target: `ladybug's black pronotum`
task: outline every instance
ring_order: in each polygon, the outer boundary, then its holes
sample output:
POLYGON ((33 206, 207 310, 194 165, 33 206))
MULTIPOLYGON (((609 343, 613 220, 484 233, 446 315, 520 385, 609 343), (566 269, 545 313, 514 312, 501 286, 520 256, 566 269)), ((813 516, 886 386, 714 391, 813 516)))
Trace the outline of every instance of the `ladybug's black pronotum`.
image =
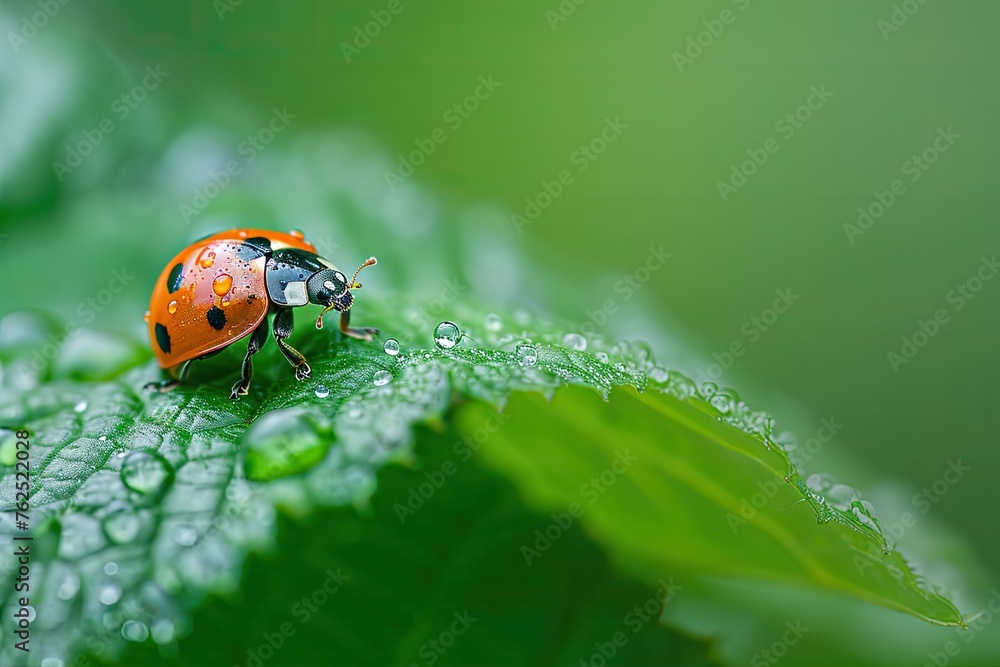
POLYGON ((365 261, 350 280, 330 262, 317 254, 316 249, 300 232, 283 233, 257 229, 235 229, 207 237, 184 249, 166 266, 154 288, 146 318, 152 347, 161 366, 170 372, 172 380, 150 385, 162 390, 172 387, 183 379, 192 361, 209 357, 242 338, 250 337, 240 379, 233 387, 230 398, 234 399, 247 394, 253 374, 252 357, 266 343, 268 335, 267 315, 273 314, 272 332, 278 347, 294 368, 297 381, 309 378, 311 370, 304 356, 285 341, 292 335, 294 320, 291 308, 313 304, 325 307, 315 324, 322 329, 324 314, 332 309, 340 312, 340 330, 348 336, 369 341, 377 332, 374 328, 350 328, 350 310, 354 300, 351 290, 362 287, 355 279, 361 270, 376 263, 375 257, 365 261))

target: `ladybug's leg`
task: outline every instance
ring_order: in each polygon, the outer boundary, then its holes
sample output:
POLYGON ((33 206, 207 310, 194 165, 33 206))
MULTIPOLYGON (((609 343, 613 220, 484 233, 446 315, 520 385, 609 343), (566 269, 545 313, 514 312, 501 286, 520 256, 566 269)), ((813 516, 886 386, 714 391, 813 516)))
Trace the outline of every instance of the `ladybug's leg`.
POLYGON ((362 328, 353 328, 349 327, 351 310, 341 312, 340 323, 340 328, 341 332, 350 337, 366 341, 371 341, 374 336, 380 334, 378 329, 366 327, 362 328))
POLYGON ((243 361, 241 375, 241 379, 232 388, 230 398, 235 400, 240 396, 244 396, 248 394, 250 383, 253 376, 252 356, 258 352, 267 341, 267 324, 266 320, 256 328, 251 335, 249 340, 247 353, 243 361))
POLYGON ((292 310, 288 308, 277 309, 273 324, 273 333, 279 348, 284 356, 295 369, 295 378, 300 381, 310 377, 311 369, 303 355, 284 341, 293 334, 294 325, 294 316, 292 310))
MULTIPOLYGON (((194 359, 190 359, 182 364, 174 379, 166 380, 158 382, 150 382, 145 385, 144 389, 162 392, 170 391, 183 382, 194 359)), ((171 369, 171 374, 174 375, 174 369, 171 369)))

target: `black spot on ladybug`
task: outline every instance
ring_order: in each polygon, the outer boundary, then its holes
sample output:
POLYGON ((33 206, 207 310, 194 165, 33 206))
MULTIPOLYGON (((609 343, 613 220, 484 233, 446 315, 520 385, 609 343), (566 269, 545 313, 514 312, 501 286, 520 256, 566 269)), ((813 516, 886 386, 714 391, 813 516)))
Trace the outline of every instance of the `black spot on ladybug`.
POLYGON ((179 263, 173 267, 167 279, 167 288, 169 293, 174 293, 180 288, 183 276, 183 271, 184 267, 183 263, 179 263))
POLYGON ((215 330, 222 330, 226 324, 226 317, 224 311, 214 305, 207 313, 206 316, 208 322, 215 330))
POLYGON ((157 323, 154 328, 156 341, 163 352, 169 355, 171 348, 171 340, 167 329, 164 325, 157 323))

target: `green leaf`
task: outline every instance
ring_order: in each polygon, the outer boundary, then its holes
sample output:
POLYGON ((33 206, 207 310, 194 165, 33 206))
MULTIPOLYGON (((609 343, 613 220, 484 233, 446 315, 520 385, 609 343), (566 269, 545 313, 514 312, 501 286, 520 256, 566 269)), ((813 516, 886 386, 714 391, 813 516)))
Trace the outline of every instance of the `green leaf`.
MULTIPOLYGON (((484 450, 484 457, 517 481, 536 507, 552 511, 578 505, 590 533, 634 573, 648 580, 667 569, 691 573, 792 581, 838 591, 943 625, 961 625, 962 617, 952 602, 925 589, 900 553, 889 549, 871 514, 858 499, 841 505, 808 486, 792 468, 785 452, 727 423, 722 413, 700 397, 677 398, 669 384, 654 384, 641 395, 632 390, 616 390, 606 404, 590 393, 571 387, 547 403, 529 395, 515 396, 508 408, 508 422, 484 450)), ((482 420, 489 409, 472 404, 459 419, 468 428, 482 420)), ((527 558, 542 558, 536 551, 527 558)))
MULTIPOLYGON (((400 355, 303 326, 293 340, 312 362, 313 380, 297 383, 272 345, 255 358, 257 374, 249 397, 233 404, 227 397, 241 355, 234 349, 202 365, 192 384, 166 394, 144 393, 142 386, 160 375, 153 364, 136 366, 108 382, 84 381, 107 374, 99 359, 68 376, 58 369, 39 387, 0 389, 0 426, 32 430, 33 638, 51 656, 66 660, 84 647, 104 660, 116 660, 128 640, 151 639, 168 650, 191 630, 188 612, 214 593, 231 593, 240 587, 240 567, 249 552, 273 549, 278 508, 302 517, 321 507, 367 507, 376 489, 378 471, 391 462, 413 467, 414 425, 446 425, 454 419, 469 451, 483 450, 486 460, 513 478, 535 507, 566 512, 572 503, 587 503, 579 523, 622 568, 652 587, 672 572, 801 581, 892 607, 940 624, 960 624, 961 616, 946 599, 924 590, 900 555, 889 552, 870 510, 859 501, 844 505, 803 483, 771 436, 771 418, 748 410, 736 395, 707 387, 697 392, 687 379, 658 367, 645 347, 590 338, 587 352, 564 347, 561 330, 521 314, 503 319, 456 305, 453 315, 469 336, 450 349, 435 348, 430 324, 410 302, 359 303, 356 321, 378 326, 402 342, 400 355), (758 490, 773 483, 775 497, 735 533, 726 518, 758 490), (611 469, 614 483, 591 504, 587 495, 606 481, 611 469), (781 509, 802 498, 809 502, 787 512, 781 509), (509 402, 503 423, 493 411, 509 402), (870 564, 862 574, 855 563, 860 556, 870 564)), ((16 566, 10 549, 0 555, 5 639, 15 606, 11 582, 16 566)), ((14 535, 14 469, 5 467, 0 484, 3 534, 14 535)), ((27 361, 16 347, 1 360, 12 369, 27 361)), ((524 542, 507 544, 508 554, 528 562, 524 542)), ((7 663, 21 658, 6 640, 0 654, 7 663)), ((144 354, 109 357, 109 368, 144 354)), ((400 497, 392 509, 402 521, 406 516, 400 497)))
MULTIPOLYGON (((685 590, 668 576, 663 586, 649 587, 623 578, 578 526, 571 527, 540 566, 526 569, 516 546, 529 539, 547 516, 528 510, 511 483, 473 461, 455 473, 434 477, 453 460, 453 446, 464 438, 460 433, 418 428, 416 452, 424 472, 391 465, 380 471, 371 511, 321 510, 301 521, 279 520, 279 547, 273 555, 250 558, 241 591, 211 602, 193 616, 197 632, 180 644, 175 660, 160 664, 252 664, 255 657, 272 666, 324 664, 402 666, 418 664, 576 665, 603 650, 621 665, 708 665, 707 646, 656 624, 659 609, 685 590), (423 485, 424 505, 401 521, 396 506, 423 485)), ((146 665, 156 662, 157 652, 150 646, 126 654, 125 665, 146 665)))

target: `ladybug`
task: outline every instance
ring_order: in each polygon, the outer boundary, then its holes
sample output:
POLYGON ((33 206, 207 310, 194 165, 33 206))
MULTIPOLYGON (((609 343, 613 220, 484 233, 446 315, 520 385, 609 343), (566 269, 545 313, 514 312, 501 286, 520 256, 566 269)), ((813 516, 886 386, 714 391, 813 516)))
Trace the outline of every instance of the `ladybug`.
POLYGON ((159 363, 174 379, 146 386, 163 391, 183 381, 192 362, 212 356, 238 340, 249 337, 248 349, 242 365, 241 379, 232 387, 231 400, 247 394, 253 374, 252 356, 262 348, 268 337, 268 315, 273 314, 272 332, 279 349, 295 370, 295 378, 300 381, 310 377, 311 369, 304 356, 285 341, 293 332, 294 320, 292 308, 312 303, 325 307, 316 322, 317 329, 323 328, 323 315, 333 309, 340 312, 340 329, 346 336, 368 341, 379 332, 374 328, 350 328, 350 312, 354 299, 351 290, 362 287, 355 279, 361 270, 376 263, 375 257, 365 261, 350 280, 330 262, 318 255, 315 247, 298 231, 284 233, 258 229, 235 229, 205 237, 183 250, 166 266, 155 285, 146 317, 151 344, 159 363))

